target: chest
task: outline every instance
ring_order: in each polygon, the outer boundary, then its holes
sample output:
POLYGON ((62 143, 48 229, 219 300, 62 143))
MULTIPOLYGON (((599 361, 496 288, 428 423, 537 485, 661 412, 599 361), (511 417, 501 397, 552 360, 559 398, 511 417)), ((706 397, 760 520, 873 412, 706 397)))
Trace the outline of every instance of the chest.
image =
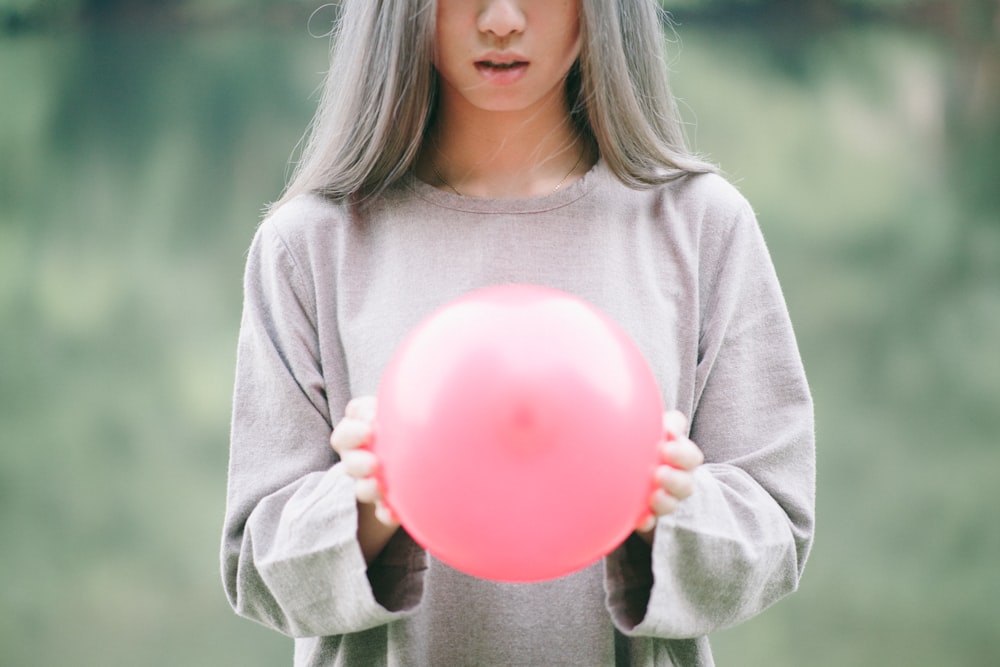
POLYGON ((614 220, 584 220, 567 215, 548 217, 540 221, 508 216, 492 216, 433 222, 410 216, 362 227, 349 240, 339 259, 336 309, 327 325, 338 329, 353 396, 374 393, 384 369, 397 346, 414 326, 437 308, 471 290, 492 285, 516 283, 536 284, 561 289, 589 302, 609 315, 635 340, 656 375, 666 405, 676 405, 693 370, 697 354, 697 268, 678 251, 669 229, 651 228, 634 215, 614 220))

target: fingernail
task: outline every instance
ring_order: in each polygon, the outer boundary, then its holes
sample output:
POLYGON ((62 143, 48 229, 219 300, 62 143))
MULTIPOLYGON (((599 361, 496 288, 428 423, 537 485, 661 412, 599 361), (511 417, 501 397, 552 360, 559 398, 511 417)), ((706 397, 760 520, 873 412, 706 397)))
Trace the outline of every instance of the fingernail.
POLYGON ((663 422, 664 430, 667 435, 674 438, 683 437, 686 433, 688 425, 688 420, 681 412, 675 410, 664 413, 663 422))
POLYGON ((657 468, 655 475, 657 483, 661 486, 668 482, 674 473, 672 468, 667 466, 661 466, 657 468))
POLYGON ((381 501, 376 503, 375 511, 375 515, 378 520, 384 524, 391 525, 398 523, 393 513, 389 507, 381 501))
POLYGON ((345 408, 345 415, 363 421, 372 421, 375 416, 375 406, 372 397, 366 396, 356 397, 350 400, 345 408))

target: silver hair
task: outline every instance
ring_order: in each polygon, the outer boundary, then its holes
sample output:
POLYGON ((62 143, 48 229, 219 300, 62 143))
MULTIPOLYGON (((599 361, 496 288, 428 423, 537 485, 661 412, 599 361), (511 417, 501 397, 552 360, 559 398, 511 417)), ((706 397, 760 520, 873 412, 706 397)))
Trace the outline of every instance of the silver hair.
MULTIPOLYGON (((322 95, 288 187, 272 209, 301 194, 313 191, 337 200, 377 194, 407 173, 413 166, 433 120, 438 94, 437 74, 433 66, 436 0, 343 0, 331 35, 330 67, 324 83, 322 95)), ((655 0, 581 0, 582 53, 567 75, 566 92, 573 122, 584 140, 594 145, 608 167, 624 183, 635 188, 648 188, 689 173, 716 171, 714 166, 689 151, 675 99, 668 85, 664 28, 669 19, 655 0)))

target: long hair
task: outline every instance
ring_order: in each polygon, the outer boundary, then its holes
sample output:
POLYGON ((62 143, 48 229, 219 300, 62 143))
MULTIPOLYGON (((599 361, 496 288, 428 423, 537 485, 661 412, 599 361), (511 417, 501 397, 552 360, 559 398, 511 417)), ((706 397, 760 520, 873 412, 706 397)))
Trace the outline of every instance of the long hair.
MULTIPOLYGON (((435 113, 439 84, 433 64, 436 0, 342 0, 340 13, 331 32, 331 57, 323 92, 289 185, 271 210, 298 195, 312 191, 336 200, 376 195, 411 170, 435 113)), ((689 151, 676 103, 668 84, 662 19, 667 18, 655 0, 581 0, 582 53, 567 75, 566 92, 573 122, 585 141, 592 143, 613 173, 630 188, 648 188, 688 173, 715 171, 714 167, 689 151)))

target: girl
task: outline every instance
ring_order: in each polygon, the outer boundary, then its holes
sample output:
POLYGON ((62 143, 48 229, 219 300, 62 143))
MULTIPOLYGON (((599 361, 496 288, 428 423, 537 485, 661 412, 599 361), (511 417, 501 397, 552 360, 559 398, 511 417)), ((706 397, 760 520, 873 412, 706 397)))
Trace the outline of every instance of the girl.
POLYGON ((753 616, 796 587, 811 544, 814 512, 814 459, 812 404, 779 285, 750 206, 730 185, 686 149, 666 77, 659 17, 655 0, 345 0, 334 40, 329 78, 297 174, 257 232, 248 257, 237 369, 223 563, 226 590, 235 611, 295 638, 295 665, 712 665, 707 633, 753 616), (409 330, 433 309, 473 289, 498 283, 533 283, 569 291, 600 307, 630 332, 653 368, 667 406, 662 457, 650 503, 654 517, 599 563, 561 579, 533 584, 500 584, 463 575, 426 554, 379 504, 375 457, 361 446, 370 440, 377 383, 391 353, 409 330))

